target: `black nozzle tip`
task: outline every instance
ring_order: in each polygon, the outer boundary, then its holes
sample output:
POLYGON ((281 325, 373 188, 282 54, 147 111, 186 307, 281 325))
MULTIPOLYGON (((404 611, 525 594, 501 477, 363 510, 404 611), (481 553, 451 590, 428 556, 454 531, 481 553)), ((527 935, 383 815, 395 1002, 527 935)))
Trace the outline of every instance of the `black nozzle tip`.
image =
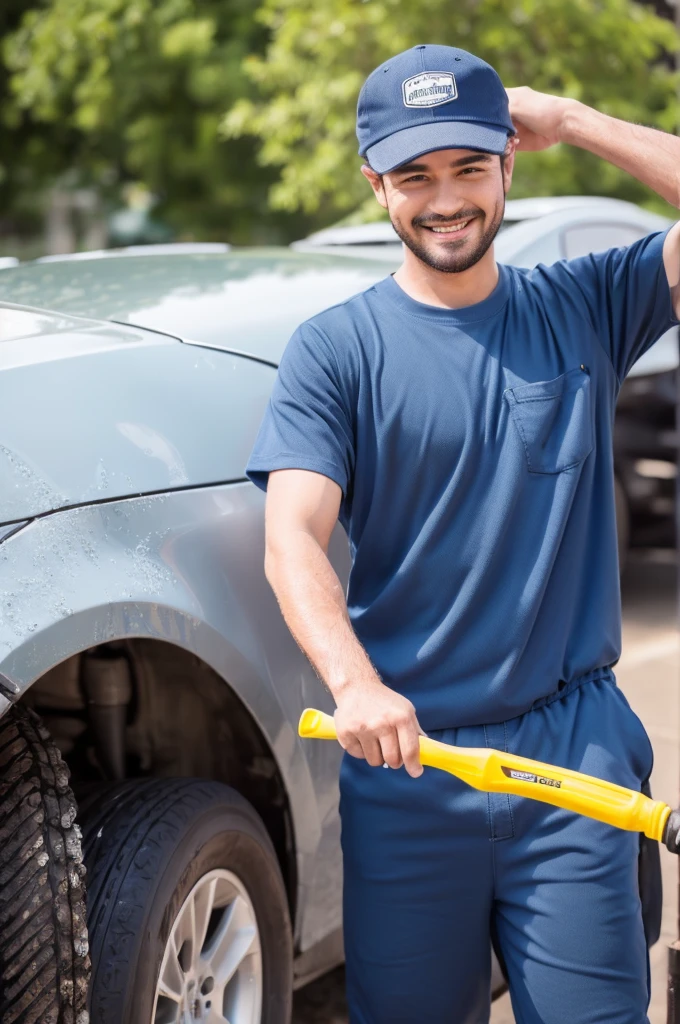
POLYGON ((680 810, 674 810, 670 814, 665 826, 662 838, 662 841, 670 852, 676 854, 680 854, 680 810))

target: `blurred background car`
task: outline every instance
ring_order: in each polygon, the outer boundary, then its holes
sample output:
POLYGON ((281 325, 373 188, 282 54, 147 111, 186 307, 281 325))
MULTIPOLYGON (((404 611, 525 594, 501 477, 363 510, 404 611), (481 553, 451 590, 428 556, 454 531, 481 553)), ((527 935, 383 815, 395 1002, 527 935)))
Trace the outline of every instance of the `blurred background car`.
MULTIPOLYGON (((596 196, 558 196, 507 200, 503 222, 495 243, 497 260, 518 266, 534 266, 540 263, 550 264, 562 258, 569 259, 614 247, 627 245, 649 233, 670 226, 671 221, 626 201, 596 196)), ((337 225, 314 233, 303 239, 291 243, 291 247, 299 251, 307 251, 355 254, 360 252, 364 258, 384 258, 387 253, 399 260, 402 243, 391 224, 383 220, 359 225, 337 225)))
MULTIPOLYGON (((617 406, 614 436, 617 512, 620 564, 623 569, 630 546, 674 547, 675 541, 674 521, 677 437, 675 430, 676 374, 678 363, 678 328, 670 329, 633 367, 622 386, 617 406)), ((496 244, 497 261, 525 268, 570 259, 630 244, 652 232, 666 229, 673 222, 625 201, 600 197, 564 196, 509 200, 496 244)), ((330 227, 291 244, 296 251, 353 255, 382 260, 388 257, 399 263, 403 246, 391 224, 383 221, 370 224, 330 227)))

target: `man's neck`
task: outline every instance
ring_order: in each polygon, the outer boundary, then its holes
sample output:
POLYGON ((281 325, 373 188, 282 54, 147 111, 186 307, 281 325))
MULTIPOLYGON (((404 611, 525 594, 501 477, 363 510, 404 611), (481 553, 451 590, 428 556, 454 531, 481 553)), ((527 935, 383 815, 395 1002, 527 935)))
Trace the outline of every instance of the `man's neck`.
POLYGON ((499 274, 492 245, 479 262, 465 271, 458 273, 448 273, 436 270, 423 263, 405 246, 404 262, 394 275, 394 280, 408 296, 417 301, 434 306, 456 309, 476 304, 487 298, 494 290, 498 282, 499 274))

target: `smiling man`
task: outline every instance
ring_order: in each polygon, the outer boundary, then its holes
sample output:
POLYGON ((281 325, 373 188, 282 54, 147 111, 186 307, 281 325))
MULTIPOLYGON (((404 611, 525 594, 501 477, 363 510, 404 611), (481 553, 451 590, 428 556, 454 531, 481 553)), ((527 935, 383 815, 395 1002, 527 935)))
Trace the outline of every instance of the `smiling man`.
MULTIPOLYGON (((390 173, 391 203, 387 200, 383 177, 366 164, 361 170, 371 183, 378 199, 389 211, 393 226, 411 253, 424 265, 445 273, 461 273, 473 267, 488 253, 503 220, 505 193, 505 154, 499 160, 488 154, 464 150, 454 156, 450 149, 427 154, 400 166, 390 173), (467 178, 469 183, 476 182, 475 186, 467 185, 469 200, 453 219, 450 214, 426 210, 421 212, 423 186, 444 175, 451 176, 451 171, 459 171, 458 180, 467 178), (483 206, 472 203, 473 197, 482 185, 480 199, 487 199, 483 206), (455 245, 435 246, 435 242, 455 242, 455 245)), ((461 188, 459 200, 466 194, 461 188)))
POLYGON ((678 205, 680 139, 607 117, 582 105, 522 88, 505 91, 493 68, 463 49, 417 46, 380 66, 368 77, 359 97, 357 128, 365 175, 405 245, 403 264, 393 276, 300 326, 287 348, 247 473, 266 493, 266 571, 294 636, 336 699, 336 727, 345 752, 340 780, 348 998, 351 1024, 479 1024, 489 1019, 490 939, 495 938, 505 963, 518 1024, 644 1024, 649 995, 646 946, 637 881, 638 837, 534 801, 474 791, 446 773, 420 768, 418 733, 463 746, 498 748, 641 788, 652 770, 652 752, 644 730, 617 686, 612 668, 620 656, 620 608, 613 484, 612 423, 619 386, 633 362, 678 320, 679 225, 622 249, 529 271, 496 265, 493 248, 512 176, 515 148, 536 150, 560 141, 579 145, 624 168, 678 205), (353 560, 347 599, 326 555, 337 518, 348 530, 353 560))

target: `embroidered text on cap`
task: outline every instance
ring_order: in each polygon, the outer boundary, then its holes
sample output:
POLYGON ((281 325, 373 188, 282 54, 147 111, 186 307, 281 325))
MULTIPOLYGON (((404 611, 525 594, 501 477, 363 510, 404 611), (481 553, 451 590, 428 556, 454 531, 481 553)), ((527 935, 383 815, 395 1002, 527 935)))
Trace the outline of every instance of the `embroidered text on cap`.
POLYGON ((402 82, 403 101, 406 106, 413 107, 429 107, 449 102, 457 98, 457 87, 453 73, 447 72, 423 72, 402 82))

